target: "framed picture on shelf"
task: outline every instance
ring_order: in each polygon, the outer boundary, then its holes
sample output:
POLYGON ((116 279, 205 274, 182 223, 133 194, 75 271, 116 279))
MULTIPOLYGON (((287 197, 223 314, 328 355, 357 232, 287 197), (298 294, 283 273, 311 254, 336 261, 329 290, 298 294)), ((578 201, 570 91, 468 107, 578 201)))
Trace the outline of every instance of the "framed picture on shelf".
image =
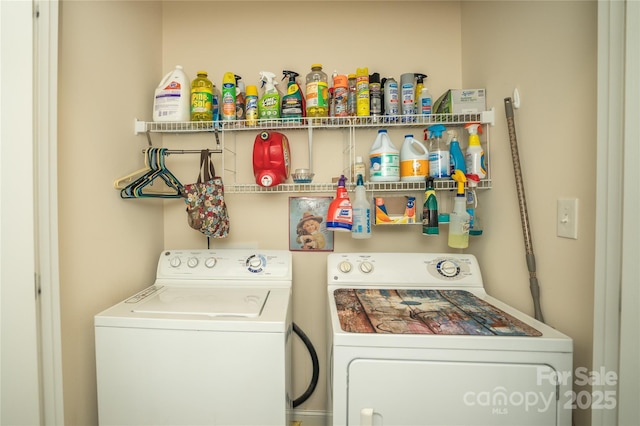
POLYGON ((327 230, 325 222, 328 209, 333 197, 290 197, 289 202, 289 247, 290 251, 333 251, 334 245, 333 236, 333 232, 327 230))

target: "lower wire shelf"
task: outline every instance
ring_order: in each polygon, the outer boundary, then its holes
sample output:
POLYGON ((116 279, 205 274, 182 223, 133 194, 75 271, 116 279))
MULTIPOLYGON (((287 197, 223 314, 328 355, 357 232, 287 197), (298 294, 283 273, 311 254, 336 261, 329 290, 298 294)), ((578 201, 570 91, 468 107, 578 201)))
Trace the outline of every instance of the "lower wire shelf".
MULTIPOLYGON (((255 184, 225 184, 225 193, 332 193, 336 191, 337 183, 286 183, 271 187, 265 187, 255 184)), ((425 191, 425 182, 366 182, 365 187, 368 192, 388 192, 411 191, 425 191)), ((434 189, 439 190, 452 190, 456 189, 456 182, 449 179, 438 179, 434 181, 434 189)), ((477 189, 491 189, 491 180, 486 179, 480 181, 477 186, 477 189)), ((352 190, 355 188, 355 184, 347 184, 347 189, 352 190)))

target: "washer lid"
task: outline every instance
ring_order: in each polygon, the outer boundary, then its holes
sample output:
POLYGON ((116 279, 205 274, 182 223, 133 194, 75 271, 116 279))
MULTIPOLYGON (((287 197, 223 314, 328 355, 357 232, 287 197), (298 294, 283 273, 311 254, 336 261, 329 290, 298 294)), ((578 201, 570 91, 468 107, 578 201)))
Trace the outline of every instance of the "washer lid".
POLYGON ((235 317, 252 318, 259 317, 264 307, 270 291, 266 289, 248 288, 173 288, 169 287, 154 297, 150 297, 134 307, 131 311, 136 313, 159 314, 188 315, 204 315, 212 317, 235 317))

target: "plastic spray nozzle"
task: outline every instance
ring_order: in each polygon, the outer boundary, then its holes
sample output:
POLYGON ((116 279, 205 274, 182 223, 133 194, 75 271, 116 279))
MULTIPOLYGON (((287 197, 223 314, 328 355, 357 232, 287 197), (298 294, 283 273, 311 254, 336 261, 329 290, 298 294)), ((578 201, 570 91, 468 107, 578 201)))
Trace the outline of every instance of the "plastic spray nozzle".
POLYGON ((431 132, 433 136, 433 137, 438 138, 442 137, 442 133, 446 130, 445 126, 441 124, 437 124, 435 125, 429 126, 427 130, 431 132))
POLYGON ((457 196, 464 196, 465 190, 465 183, 467 180, 465 175, 461 170, 457 169, 456 169, 451 178, 457 182, 457 196))
POLYGON ((360 174, 358 174, 357 177, 357 186, 363 186, 364 184, 363 180, 363 176, 360 174))
POLYGON ((480 177, 476 174, 467 174, 466 176, 465 174, 468 184, 468 186, 473 188, 477 186, 480 181, 480 177))
POLYGON ((468 130, 470 136, 471 135, 482 134, 482 130, 481 123, 477 122, 469 122, 471 123, 467 123, 464 127, 468 130))
POLYGON ((346 179, 344 175, 341 175, 338 182, 338 187, 345 187, 345 185, 346 179))
POLYGON ((274 88, 274 84, 277 84, 277 82, 274 82, 275 76, 276 75, 272 73, 267 71, 262 71, 258 74, 260 75, 260 79, 262 83, 261 87, 267 86, 267 90, 268 89, 274 88))
POLYGON ((419 73, 414 73, 415 78, 417 79, 417 83, 423 83, 423 80, 428 77, 427 76, 427 75, 419 73))
POLYGON ((454 140, 458 141, 457 140, 457 132, 454 130, 448 130, 447 133, 448 137, 447 144, 448 145, 454 140))
POLYGON ((285 80, 283 79, 288 78, 290 83, 293 82, 295 82, 295 80, 299 75, 297 72, 289 70, 283 70, 283 76, 282 80, 285 80))
POLYGON ((241 78, 242 80, 242 77, 238 75, 234 74, 235 82, 236 82, 236 86, 238 86, 238 83, 241 78))

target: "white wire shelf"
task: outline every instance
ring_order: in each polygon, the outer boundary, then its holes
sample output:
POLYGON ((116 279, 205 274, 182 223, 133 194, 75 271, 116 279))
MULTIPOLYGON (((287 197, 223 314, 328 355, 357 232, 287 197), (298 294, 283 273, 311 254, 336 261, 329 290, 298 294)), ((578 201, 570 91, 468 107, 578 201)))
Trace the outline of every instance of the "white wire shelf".
MULTIPOLYGON (((225 184, 225 193, 333 193, 336 191, 337 183, 306 183, 302 184, 294 183, 286 183, 271 187, 265 187, 255 184, 225 184)), ((378 192, 425 191, 425 182, 366 182, 365 187, 368 192, 378 192)), ((449 179, 438 179, 434 181, 434 190, 456 190, 456 182, 449 179)), ((485 179, 478 182, 477 189, 491 189, 491 180, 485 179)), ((356 184, 347 184, 347 190, 353 191, 356 184)))
POLYGON ((479 122, 494 125, 495 121, 495 114, 493 110, 476 113, 444 114, 420 115, 361 117, 336 117, 289 119, 259 119, 255 125, 250 125, 247 120, 231 120, 215 122, 147 122, 136 119, 134 125, 134 133, 137 134, 149 132, 154 133, 187 133, 210 132, 243 131, 250 131, 272 129, 329 129, 334 128, 338 129, 362 127, 421 127, 436 124, 462 124, 470 122, 479 122))

